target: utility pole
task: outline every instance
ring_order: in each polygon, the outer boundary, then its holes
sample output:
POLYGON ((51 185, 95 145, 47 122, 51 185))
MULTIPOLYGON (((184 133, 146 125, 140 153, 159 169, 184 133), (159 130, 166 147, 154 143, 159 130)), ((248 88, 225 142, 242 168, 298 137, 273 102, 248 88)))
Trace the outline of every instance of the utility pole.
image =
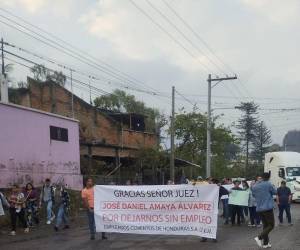
POLYGON ((8 92, 8 88, 6 76, 5 72, 4 55, 4 42, 2 37, 1 39, 1 58, 2 68, 0 78, 1 97, 1 101, 5 103, 8 103, 9 101, 8 92))
POLYGON ((231 77, 225 76, 227 77, 221 78, 217 78, 219 77, 213 78, 212 79, 211 74, 209 74, 208 77, 208 99, 207 124, 207 147, 206 166, 206 178, 211 177, 211 92, 212 88, 216 86, 221 82, 227 80, 233 80, 237 79, 237 76, 231 77), (212 87, 212 82, 217 82, 213 85, 212 87))
POLYGON ((73 87, 73 79, 72 74, 73 76, 72 71, 74 70, 70 69, 70 73, 71 87, 71 106, 72 118, 74 118, 74 102, 73 87))
POLYGON ((172 107, 171 124, 171 142, 170 163, 170 179, 174 184, 175 178, 175 146, 174 142, 175 132, 174 124, 175 120, 175 88, 176 87, 172 86, 172 107))
POLYGON ((206 176, 207 178, 211 176, 211 74, 209 74, 208 77, 208 100, 207 123, 207 148, 206 165, 206 176))
POLYGON ((5 72, 4 57, 4 42, 2 37, 1 40, 1 51, 2 65, 2 74, 5 78, 5 72))
POLYGON ((90 105, 92 105, 92 99, 91 88, 90 75, 89 77, 89 95, 90 101, 90 105))

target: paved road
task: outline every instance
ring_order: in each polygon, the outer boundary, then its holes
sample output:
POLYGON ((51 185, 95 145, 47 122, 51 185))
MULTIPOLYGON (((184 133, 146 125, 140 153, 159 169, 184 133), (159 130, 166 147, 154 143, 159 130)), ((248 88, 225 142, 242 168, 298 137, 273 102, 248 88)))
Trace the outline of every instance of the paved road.
MULTIPOLYGON (((3 250, 95 250, 107 250, 111 249, 120 250, 126 249, 131 250, 188 250, 202 249, 225 250, 250 250, 258 249, 253 239, 261 229, 246 227, 248 226, 234 227, 220 225, 218 233, 218 243, 211 242, 201 243, 199 238, 195 237, 161 236, 133 235, 123 234, 108 234, 108 240, 100 240, 100 234, 94 242, 89 240, 88 230, 86 225, 80 226, 73 223, 73 228, 66 231, 61 231, 57 233, 53 232, 51 227, 45 225, 25 236, 21 231, 16 237, 7 236, 4 233, 0 234, 0 249, 3 250)), ((292 208, 294 222, 294 226, 277 226, 271 234, 272 250, 300 250, 300 239, 299 235, 300 229, 300 204, 295 204, 292 208)))

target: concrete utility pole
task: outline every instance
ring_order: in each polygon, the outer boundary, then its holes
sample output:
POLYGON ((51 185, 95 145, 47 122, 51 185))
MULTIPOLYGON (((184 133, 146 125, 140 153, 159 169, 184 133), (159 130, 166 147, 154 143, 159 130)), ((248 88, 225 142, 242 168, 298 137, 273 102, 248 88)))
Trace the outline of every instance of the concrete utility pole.
POLYGON ((211 74, 209 74, 208 77, 208 107, 207 116, 208 114, 207 121, 207 148, 206 167, 206 178, 211 177, 211 92, 212 88, 219 84, 221 81, 228 80, 233 80, 237 79, 237 76, 231 77, 217 78, 219 77, 213 78, 212 79, 211 74), (215 85, 212 86, 212 82, 216 82, 215 85))
POLYGON ((175 120, 175 88, 173 85, 172 90, 172 107, 171 124, 171 142, 170 163, 170 180, 174 181, 173 182, 174 184, 175 178, 175 146, 174 142, 175 132, 174 124, 175 120))
POLYGON ((74 70, 70 69, 70 73, 71 89, 71 106, 72 118, 74 118, 74 101, 73 86, 73 76, 72 71, 74 70))
POLYGON ((5 103, 8 103, 9 100, 8 95, 8 87, 6 77, 5 71, 4 56, 4 42, 2 37, 1 42, 1 53, 2 71, 0 77, 1 95, 1 101, 5 103))
POLYGON ((4 57, 4 42, 2 37, 1 40, 1 51, 2 65, 2 75, 5 76, 5 72, 4 57))
POLYGON ((90 105, 92 105, 92 98, 91 87, 91 83, 90 80, 91 82, 90 77, 89 75, 89 95, 90 101, 90 105))

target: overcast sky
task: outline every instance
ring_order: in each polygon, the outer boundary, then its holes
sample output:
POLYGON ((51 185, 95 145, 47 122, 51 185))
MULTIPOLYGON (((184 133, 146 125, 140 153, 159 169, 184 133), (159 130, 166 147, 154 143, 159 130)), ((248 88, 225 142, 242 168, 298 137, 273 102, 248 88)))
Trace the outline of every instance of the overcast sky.
MULTIPOLYGON (((120 83, 124 85, 141 89, 160 93, 159 98, 143 92, 130 91, 150 106, 158 108, 168 115, 170 111, 170 97, 172 85, 190 101, 188 102, 177 94, 176 110, 184 107, 189 110, 196 101, 201 111, 207 110, 207 77, 209 73, 220 76, 236 74, 240 80, 222 82, 213 89, 213 104, 214 114, 224 114, 219 121, 230 126, 241 114, 233 109, 239 102, 253 100, 261 105, 260 116, 271 129, 273 142, 281 144, 284 134, 291 129, 299 129, 300 117, 300 110, 292 111, 281 111, 280 109, 299 108, 300 100, 300 62, 299 57, 300 45, 300 0, 294 0, 148 0, 65 0, 0 0, 0 31, 5 41, 40 55, 46 56, 83 72, 111 79, 100 83, 92 80, 92 85, 100 89, 110 92, 120 83), (100 59, 98 65, 107 67, 104 62, 115 68, 109 68, 113 75, 108 75, 30 37, 6 25, 17 25, 5 18, 11 18, 21 24, 26 25, 20 20, 12 17, 2 9, 12 13, 68 42, 84 52, 100 59), (123 78, 130 76, 130 81, 123 78), (182 21, 188 24, 192 31, 182 21)), ((25 78, 28 73, 24 68, 15 64, 14 75, 15 81, 25 78)), ((12 49, 10 49, 14 52, 55 69, 60 68, 28 54, 12 49)), ((88 100, 88 89, 76 89, 76 94, 88 100)), ((74 73, 74 77, 88 83, 84 76, 74 73)), ((93 91, 93 97, 100 94, 93 91)), ((40 30, 35 30, 38 34, 42 34, 40 30)), ((25 32, 21 26, 17 27, 25 32)))

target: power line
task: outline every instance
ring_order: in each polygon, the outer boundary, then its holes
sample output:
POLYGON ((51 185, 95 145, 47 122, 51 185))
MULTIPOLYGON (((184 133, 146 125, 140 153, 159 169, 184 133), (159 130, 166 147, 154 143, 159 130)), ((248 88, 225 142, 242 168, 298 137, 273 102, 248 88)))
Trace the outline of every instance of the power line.
POLYGON ((157 22, 145 11, 132 0, 129 0, 130 3, 143 14, 153 23, 161 30, 172 40, 188 54, 198 62, 206 71, 208 70, 207 66, 202 63, 196 55, 195 55, 191 52, 180 42, 169 32, 161 25, 157 22))
POLYGON ((104 64, 108 67, 111 68, 116 71, 141 84, 144 85, 153 90, 156 91, 155 89, 150 86, 149 86, 132 76, 118 69, 104 61, 89 54, 87 52, 80 49, 76 47, 70 43, 63 40, 57 36, 35 25, 16 15, 9 11, 5 10, 5 9, 0 7, 0 10, 22 21, 28 25, 35 28, 40 31, 59 41, 72 48, 79 51, 85 55, 97 61, 99 61, 104 64))
MULTIPOLYGON (((149 19, 153 23, 169 37, 182 48, 192 57, 200 63, 205 70, 209 73, 209 70, 206 65, 203 65, 203 61, 202 63, 197 56, 192 53, 181 43, 175 38, 171 34, 171 33, 166 30, 162 25, 154 20, 151 16, 132 0, 129 0, 134 6, 136 8, 149 19)), ((238 99, 238 97, 234 94, 233 93, 230 88, 225 85, 225 88, 232 94, 234 98, 238 99)), ((183 33, 180 31, 179 31, 179 32, 183 33)), ((240 98, 239 102, 241 100, 240 98)), ((184 36, 186 37, 185 34, 184 36)), ((159 13, 161 13, 160 11, 159 13)), ((164 15, 163 13, 162 15, 164 15)))
MULTIPOLYGON (((3 51, 7 54, 9 54, 17 58, 32 64, 38 66, 41 65, 33 61, 20 56, 5 50, 3 51)), ((108 94, 113 94, 106 91, 104 91, 93 86, 91 86, 91 88, 99 92, 99 93, 107 95, 108 94)), ((89 87, 89 84, 87 83, 85 83, 75 78, 72 78, 73 81, 81 84, 85 86, 89 87)), ((55 72, 56 71, 47 67, 44 67, 51 72, 55 72)), ((32 68, 31 67, 24 64, 22 64, 20 65, 24 66, 28 68, 32 68)), ((70 77, 68 76, 65 77, 68 79, 70 79, 70 77)), ((13 61, 12 59, 8 58, 9 60, 13 61)), ((16 61, 14 62, 20 64, 20 63, 16 61)))
MULTIPOLYGON (((177 11, 165 0, 162 0, 162 1, 173 14, 178 18, 193 35, 199 40, 214 57, 226 68, 233 74, 235 74, 234 70, 218 56, 203 38, 191 27, 177 11)), ((240 82, 241 86, 243 86, 247 93, 250 95, 248 91, 245 87, 240 79, 237 80, 240 82)), ((234 85, 236 85, 236 90, 243 96, 240 91, 239 88, 240 87, 234 83, 234 85)))
POLYGON ((121 87, 122 88, 144 93, 152 95, 159 95, 159 94, 155 92, 151 92, 141 89, 136 88, 110 80, 109 78, 104 77, 96 76, 90 73, 85 73, 77 69, 72 68, 71 66, 67 66, 63 63, 57 61, 48 57, 40 55, 20 47, 9 43, 4 43, 7 45, 20 51, 40 59, 46 61, 59 67, 64 69, 71 70, 76 73, 93 80, 102 81, 107 84, 112 85, 110 84, 114 84, 121 87))
POLYGON ((148 0, 145 1, 165 20, 180 34, 183 38, 191 44, 193 48, 195 48, 198 52, 206 57, 220 72, 226 75, 226 74, 215 62, 210 59, 210 57, 206 56, 204 52, 190 39, 171 21, 168 17, 153 4, 148 0))
POLYGON ((219 57, 218 56, 210 47, 202 37, 186 22, 179 14, 167 1, 163 0, 162 1, 173 13, 187 28, 188 29, 193 33, 196 38, 198 38, 201 43, 204 44, 204 45, 210 53, 214 55, 224 66, 228 68, 230 72, 234 74, 234 72, 229 65, 228 65, 219 57))
MULTIPOLYGON (((86 87, 89 89, 90 89, 91 87, 92 91, 96 91, 97 94, 106 95, 114 95, 114 94, 100 89, 90 85, 89 83, 86 83, 73 77, 73 79, 72 77, 73 82, 77 83, 86 87)), ((23 60, 34 65, 41 65, 38 63, 33 61, 18 55, 13 53, 6 50, 4 50, 4 52, 18 58, 19 59, 23 60)), ((12 59, 6 57, 7 59, 27 68, 31 69, 31 67, 29 66, 16 61, 15 61, 12 59)), ((52 72, 55 72, 55 70, 49 68, 44 66, 46 69, 52 72)), ((168 105, 171 103, 164 101, 166 100, 161 100, 167 103, 168 105)), ((70 77, 68 76, 65 77, 68 79, 70 79, 70 77)))
POLYGON ((183 98, 183 99, 194 107, 196 106, 196 103, 193 103, 183 95, 177 90, 175 88, 175 92, 183 98))
MULTIPOLYGON (((57 42, 52 40, 25 26, 11 19, 0 14, 0 18, 1 17, 18 26, 30 32, 29 33, 14 26, 3 21, 4 20, 0 21, 0 22, 10 27, 11 28, 15 29, 22 33, 43 43, 73 58, 77 59, 77 60, 97 69, 106 74, 111 76, 112 77, 121 81, 126 81, 128 84, 139 85, 131 80, 124 77, 119 74, 114 72, 106 67, 103 66, 81 54, 62 45, 57 42), (31 34, 30 33, 31 33, 35 34, 33 35, 31 34), (39 37, 33 36, 35 35, 39 37)), ((146 84, 143 84, 143 88, 144 86, 146 84)))

